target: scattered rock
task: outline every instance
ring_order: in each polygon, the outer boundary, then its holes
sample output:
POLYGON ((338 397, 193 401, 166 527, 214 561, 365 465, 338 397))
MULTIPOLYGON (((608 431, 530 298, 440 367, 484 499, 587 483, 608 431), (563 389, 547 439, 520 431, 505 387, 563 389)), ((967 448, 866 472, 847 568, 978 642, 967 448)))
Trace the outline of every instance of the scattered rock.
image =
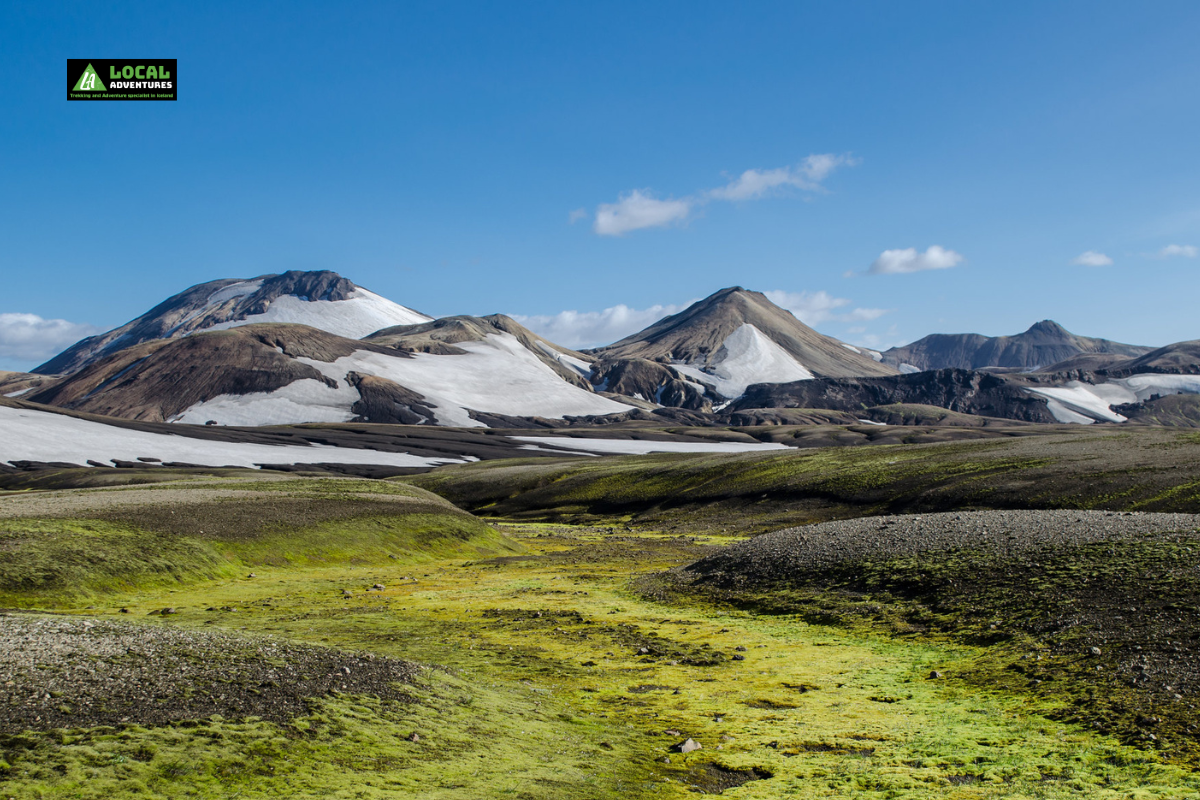
POLYGON ((1092 656, 1099 656, 1103 653, 1099 647, 1094 646, 1089 649, 1092 656))
POLYGON ((747 650, 746 646, 739 645, 734 648, 735 651, 740 652, 746 652, 747 650))
POLYGON ((375 590, 383 590, 386 588, 385 585, 379 583, 375 583, 371 588, 375 590))
POLYGON ((732 660, 737 661, 744 661, 746 657, 740 654, 736 654, 732 656, 732 660))
POLYGON ((419 742, 421 739, 420 735, 416 732, 412 732, 407 738, 408 741, 413 742, 419 742))
POLYGON ((247 578, 257 578, 256 573, 255 573, 252 572, 247 575, 247 578))
POLYGON ((929 673, 929 679, 939 679, 943 678, 943 673, 938 671, 934 670, 929 673))
POLYGON ((673 751, 683 754, 685 754, 702 749, 702 745, 697 742, 692 738, 688 738, 683 742, 677 744, 672 747, 673 751))

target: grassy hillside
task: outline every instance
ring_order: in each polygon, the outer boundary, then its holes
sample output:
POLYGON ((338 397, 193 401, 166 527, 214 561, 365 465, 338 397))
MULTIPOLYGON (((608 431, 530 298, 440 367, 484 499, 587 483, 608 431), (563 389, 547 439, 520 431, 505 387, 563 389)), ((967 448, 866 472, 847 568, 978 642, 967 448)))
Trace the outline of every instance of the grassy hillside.
POLYGON ((448 467, 396 480, 431 490, 478 515, 547 521, 602 522, 620 521, 669 529, 751 533, 815 521, 853 516, 978 508, 1092 508, 1113 510, 1200 511, 1200 440, 1196 434, 1164 428, 1103 428, 987 441, 871 446, 727 455, 658 455, 579 459, 566 462, 507 460, 448 467))
POLYGON ((348 479, 247 480, 201 481, 95 491, 74 491, 10 495, 0 509, 0 605, 19 607, 84 603, 100 594, 143 587, 169 586, 207 579, 241 577, 252 569, 418 562, 436 558, 512 554, 522 550, 485 524, 428 491, 400 484, 348 479))

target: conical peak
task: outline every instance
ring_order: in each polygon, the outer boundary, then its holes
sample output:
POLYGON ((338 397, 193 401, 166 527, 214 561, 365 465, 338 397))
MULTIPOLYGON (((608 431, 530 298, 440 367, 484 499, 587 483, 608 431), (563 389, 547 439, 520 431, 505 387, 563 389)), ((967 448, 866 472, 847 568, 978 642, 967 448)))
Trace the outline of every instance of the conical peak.
POLYGON ((1056 322, 1048 319, 1036 323, 1029 328, 1027 333, 1038 333, 1046 335, 1071 335, 1068 331, 1056 322))

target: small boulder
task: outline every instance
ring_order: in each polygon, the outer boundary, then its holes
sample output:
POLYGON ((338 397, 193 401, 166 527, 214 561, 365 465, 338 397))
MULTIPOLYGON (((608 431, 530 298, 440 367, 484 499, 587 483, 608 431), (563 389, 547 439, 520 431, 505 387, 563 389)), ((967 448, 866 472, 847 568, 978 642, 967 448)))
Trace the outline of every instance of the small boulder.
POLYGON ((943 678, 943 674, 938 671, 934 670, 929 673, 929 679, 939 679, 943 678))
POLYGON ((685 754, 702 749, 702 745, 691 738, 687 738, 684 742, 674 745, 672 750, 681 754, 685 754))
POLYGON ((1099 656, 1103 653, 1099 647, 1094 646, 1090 648, 1090 652, 1092 656, 1099 656))
POLYGON ((417 732, 412 732, 407 738, 408 741, 413 742, 418 742, 422 739, 417 732))
POLYGON ((746 652, 747 650, 746 646, 739 645, 734 648, 735 651, 740 652, 746 652))
POLYGON ((732 660, 737 661, 744 661, 746 657, 740 654, 736 654, 732 656, 732 660))
POLYGON ((247 578, 255 578, 257 577, 255 573, 252 572, 247 575, 247 578))

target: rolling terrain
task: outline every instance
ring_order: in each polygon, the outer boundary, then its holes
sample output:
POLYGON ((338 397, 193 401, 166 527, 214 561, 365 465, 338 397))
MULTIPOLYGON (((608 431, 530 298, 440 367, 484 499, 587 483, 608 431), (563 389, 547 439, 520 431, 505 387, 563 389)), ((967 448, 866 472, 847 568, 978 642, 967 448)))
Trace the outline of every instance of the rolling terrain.
POLYGON ((1194 433, 1149 428, 1113 430, 995 425, 988 440, 745 453, 504 460, 457 465, 386 481, 238 471, 139 471, 136 485, 0 493, 1 592, 0 663, 36 693, 0 686, 0 773, 10 794, 48 797, 243 796, 579 797, 931 797, 1180 798, 1195 795, 1196 736, 1189 727, 1195 642, 1191 568, 1198 504, 1194 433), (1018 501, 1049 511, 1007 511, 1018 501), (779 531, 745 541, 743 532, 779 531))

